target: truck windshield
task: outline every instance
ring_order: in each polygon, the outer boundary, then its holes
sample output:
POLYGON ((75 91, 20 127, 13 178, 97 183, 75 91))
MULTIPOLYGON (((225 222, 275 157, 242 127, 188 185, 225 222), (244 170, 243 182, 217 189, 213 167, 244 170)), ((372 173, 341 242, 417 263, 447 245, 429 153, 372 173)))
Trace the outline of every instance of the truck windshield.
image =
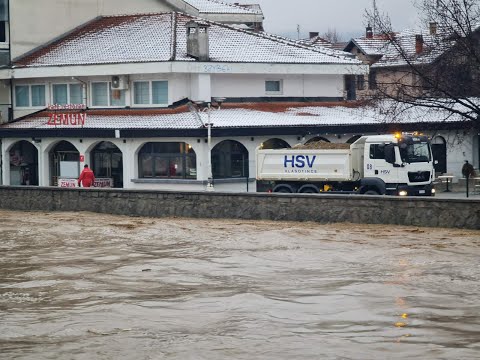
POLYGON ((405 143, 400 146, 400 151, 403 162, 411 163, 426 162, 431 162, 431 152, 430 147, 428 142, 416 142, 412 144, 405 144, 405 143))

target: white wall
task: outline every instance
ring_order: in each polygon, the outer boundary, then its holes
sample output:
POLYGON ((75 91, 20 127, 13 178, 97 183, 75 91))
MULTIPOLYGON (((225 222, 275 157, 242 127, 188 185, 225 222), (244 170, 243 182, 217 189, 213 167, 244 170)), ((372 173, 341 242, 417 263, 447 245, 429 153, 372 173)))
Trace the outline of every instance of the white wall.
POLYGON ((266 96, 291 97, 343 97, 343 75, 300 75, 274 74, 248 75, 216 74, 212 76, 212 97, 262 97, 266 96), (265 80, 281 80, 283 84, 283 90, 281 94, 276 95, 266 94, 265 89, 265 80))
POLYGON ((441 136, 446 140, 447 154, 447 173, 452 173, 455 177, 454 182, 458 182, 463 176, 461 170, 466 160, 475 165, 475 159, 477 158, 479 150, 478 148, 478 144, 474 141, 476 133, 475 131, 466 131, 461 130, 457 131, 441 131, 433 133, 426 133, 430 136, 441 136))
MULTIPOLYGON (((169 105, 186 98, 196 100, 209 101, 211 97, 269 97, 341 97, 343 93, 343 77, 339 75, 223 75, 197 74, 180 74, 176 73, 160 74, 138 74, 129 76, 129 88, 126 92, 126 106, 133 106, 133 82, 143 80, 165 80, 169 82, 169 105), (280 95, 265 94, 265 80, 282 80, 283 90, 280 95)), ((93 76, 89 77, 68 77, 21 79, 15 79, 15 85, 30 84, 46 84, 46 105, 52 104, 51 85, 62 83, 82 84, 86 83, 86 97, 88 106, 91 107, 91 82, 111 81, 111 76, 93 76)), ((22 117, 42 109, 42 107, 28 108, 20 108, 14 107, 16 118, 22 117)), ((9 93, 9 89, 5 88, 5 92, 9 93)))

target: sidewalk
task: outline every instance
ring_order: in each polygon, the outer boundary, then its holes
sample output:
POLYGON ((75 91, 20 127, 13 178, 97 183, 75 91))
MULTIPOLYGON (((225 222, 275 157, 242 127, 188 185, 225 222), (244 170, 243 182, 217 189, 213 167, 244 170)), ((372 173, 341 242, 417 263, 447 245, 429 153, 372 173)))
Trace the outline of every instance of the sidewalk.
POLYGON ((480 194, 474 194, 474 188, 471 186, 469 189, 468 199, 467 197, 465 183, 456 182, 458 183, 449 184, 449 192, 445 192, 446 188, 444 183, 435 184, 436 193, 435 198, 457 199, 480 200, 480 194))

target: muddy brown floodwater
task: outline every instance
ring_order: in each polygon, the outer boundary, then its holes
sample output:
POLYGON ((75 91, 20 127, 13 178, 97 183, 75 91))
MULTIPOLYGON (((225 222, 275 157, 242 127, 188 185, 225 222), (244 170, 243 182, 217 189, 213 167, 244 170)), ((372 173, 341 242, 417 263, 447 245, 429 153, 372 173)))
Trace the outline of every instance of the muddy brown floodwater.
POLYGON ((51 213, 0 211, 0 359, 352 359, 480 359, 480 231, 343 224, 287 223, 250 221, 134 218, 88 213, 51 213))

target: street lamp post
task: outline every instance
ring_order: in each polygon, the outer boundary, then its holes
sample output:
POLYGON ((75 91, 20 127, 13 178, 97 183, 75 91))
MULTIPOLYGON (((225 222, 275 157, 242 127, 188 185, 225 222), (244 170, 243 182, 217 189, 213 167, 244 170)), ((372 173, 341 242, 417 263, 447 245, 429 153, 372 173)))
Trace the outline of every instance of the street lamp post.
MULTIPOLYGON (((212 151, 211 142, 212 134, 212 130, 213 124, 211 120, 211 113, 212 107, 211 102, 195 101, 196 107, 191 103, 189 105, 190 110, 194 113, 196 118, 199 120, 202 125, 202 127, 207 129, 208 158, 207 167, 207 191, 214 191, 214 186, 211 155, 212 151), (207 112, 207 122, 204 122, 200 113, 198 112, 207 112)), ((221 105, 226 99, 221 97, 213 98, 215 104, 216 102, 217 109, 220 109, 221 105)))
POLYGON ((205 124, 207 128, 207 132, 208 154, 208 163, 207 184, 207 191, 213 191, 214 189, 213 178, 212 170, 211 151, 212 151, 211 144, 211 129, 213 125, 211 121, 211 103, 208 103, 206 110, 207 110, 207 123, 205 124))

